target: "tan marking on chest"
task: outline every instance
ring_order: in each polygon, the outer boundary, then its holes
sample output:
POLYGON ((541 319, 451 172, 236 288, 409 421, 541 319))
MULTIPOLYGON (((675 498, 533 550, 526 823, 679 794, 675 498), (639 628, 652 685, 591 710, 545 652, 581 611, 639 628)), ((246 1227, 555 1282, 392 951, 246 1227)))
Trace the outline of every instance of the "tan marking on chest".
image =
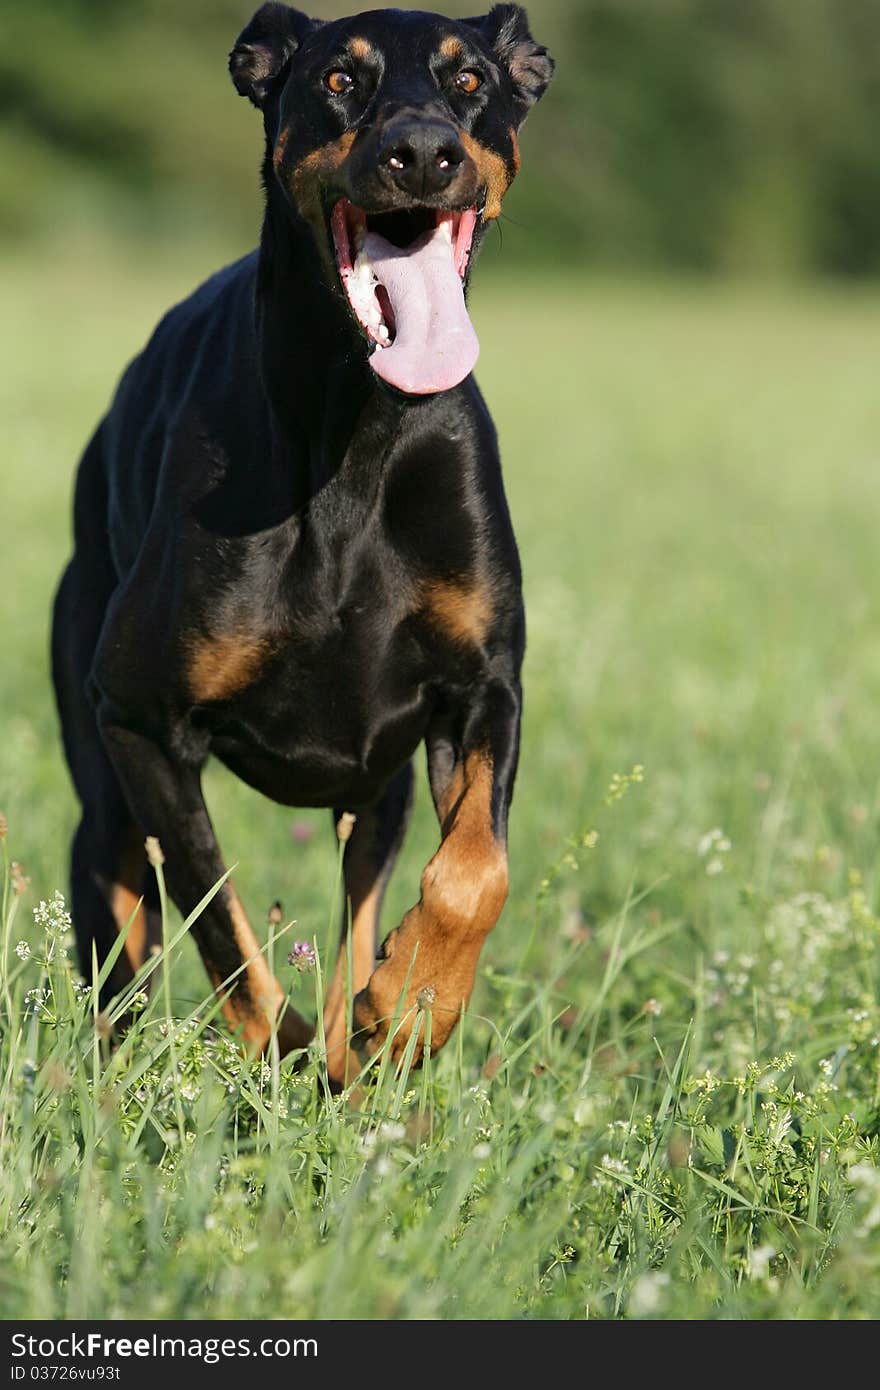
POLYGON ((467 154, 477 168, 479 181, 486 189, 486 203, 484 213, 485 220, 493 220, 499 216, 503 198, 514 176, 515 170, 511 172, 505 159, 497 152, 485 146, 464 131, 459 131, 461 142, 467 154))
POLYGON ((491 593, 488 584, 481 580, 463 583, 443 580, 426 581, 422 591, 422 609, 431 623, 453 641, 479 645, 485 640, 493 615, 491 593))
POLYGON ((191 643, 187 671, 187 676, 190 693, 197 702, 204 703, 227 699, 251 685, 258 677, 271 652, 270 644, 266 639, 248 634, 224 634, 217 637, 195 637, 191 643))

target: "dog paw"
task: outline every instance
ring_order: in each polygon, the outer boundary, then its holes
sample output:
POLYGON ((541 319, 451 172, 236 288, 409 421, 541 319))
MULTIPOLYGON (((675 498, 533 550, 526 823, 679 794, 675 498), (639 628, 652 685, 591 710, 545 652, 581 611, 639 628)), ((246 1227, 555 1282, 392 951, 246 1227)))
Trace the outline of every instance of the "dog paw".
POLYGON ((418 1035, 413 1054, 414 1065, 421 1062, 428 1037, 432 1056, 445 1044, 459 1020, 473 988, 478 952, 448 943, 421 939, 404 927, 394 932, 385 943, 384 958, 378 964, 366 986, 354 999, 352 1045, 364 1063, 378 1053, 390 1038, 390 1057, 396 1061, 402 1057, 415 1031, 418 1035))

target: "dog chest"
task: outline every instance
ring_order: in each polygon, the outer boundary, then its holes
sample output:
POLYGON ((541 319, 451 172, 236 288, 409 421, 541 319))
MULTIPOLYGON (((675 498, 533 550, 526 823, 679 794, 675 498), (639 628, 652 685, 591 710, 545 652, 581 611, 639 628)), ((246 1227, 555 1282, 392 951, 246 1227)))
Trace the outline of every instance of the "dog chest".
POLYGON ((236 645, 229 638, 199 645, 189 676, 200 683, 191 718, 209 733, 211 749, 250 785, 285 805, 362 805, 379 793, 389 773, 411 757, 425 733, 433 709, 452 679, 467 680, 481 662, 474 640, 481 633, 484 615, 480 601, 457 592, 431 590, 430 601, 392 623, 378 611, 343 614, 318 635, 271 640, 251 638, 236 645))

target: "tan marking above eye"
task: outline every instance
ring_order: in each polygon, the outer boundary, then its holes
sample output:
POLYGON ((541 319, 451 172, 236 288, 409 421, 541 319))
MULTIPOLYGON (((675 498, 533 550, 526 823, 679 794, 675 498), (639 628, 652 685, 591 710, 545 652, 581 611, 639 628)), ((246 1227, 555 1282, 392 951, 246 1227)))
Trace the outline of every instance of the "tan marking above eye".
POLYGON ((348 42, 347 47, 353 57, 363 60, 372 52, 372 46, 368 40, 361 36, 355 36, 348 42))
POLYGON ((462 55, 462 48, 460 40, 454 35, 450 34, 441 41, 439 51, 444 58, 451 60, 460 59, 462 55))

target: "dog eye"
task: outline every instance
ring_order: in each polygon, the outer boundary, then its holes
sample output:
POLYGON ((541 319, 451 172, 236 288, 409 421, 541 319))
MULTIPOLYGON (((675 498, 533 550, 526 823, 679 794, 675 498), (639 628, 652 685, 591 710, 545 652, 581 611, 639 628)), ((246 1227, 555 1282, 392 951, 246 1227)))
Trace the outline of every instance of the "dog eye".
POLYGON ((343 95, 349 92, 354 84, 353 79, 349 73, 343 70, 334 70, 326 74, 324 81, 327 87, 331 92, 337 95, 343 95))
POLYGON ((466 69, 458 72, 454 80, 455 86, 462 92, 466 94, 473 94, 483 85, 483 77, 477 71, 466 69))

